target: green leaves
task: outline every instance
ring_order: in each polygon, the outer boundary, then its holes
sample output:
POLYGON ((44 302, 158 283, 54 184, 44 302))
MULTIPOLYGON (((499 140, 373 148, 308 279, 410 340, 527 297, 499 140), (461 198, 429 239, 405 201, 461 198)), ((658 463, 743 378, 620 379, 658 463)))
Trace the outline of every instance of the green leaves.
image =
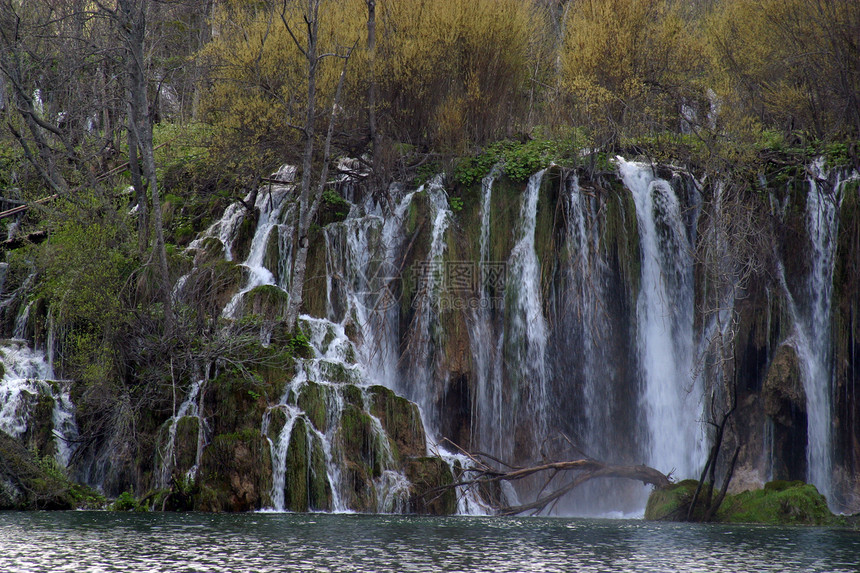
POLYGON ((526 181, 531 175, 553 163, 571 166, 576 161, 575 146, 569 141, 558 139, 533 139, 523 143, 510 140, 499 141, 489 146, 479 155, 460 160, 455 167, 454 176, 457 183, 466 186, 476 183, 488 174, 494 165, 500 164, 505 174, 514 181, 526 181))

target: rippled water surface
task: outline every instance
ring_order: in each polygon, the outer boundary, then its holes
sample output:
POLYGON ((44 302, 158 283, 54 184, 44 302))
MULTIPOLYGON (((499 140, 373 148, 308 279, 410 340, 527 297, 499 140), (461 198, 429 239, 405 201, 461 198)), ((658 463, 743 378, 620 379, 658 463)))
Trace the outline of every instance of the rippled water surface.
POLYGON ((406 517, 400 516, 253 514, 229 515, 189 514, 131 514, 100 512, 40 512, 36 513, 0 513, 0 569, 3 573, 64 571, 91 572, 132 571, 136 572, 399 571, 545 571, 704 572, 771 571, 775 572, 860 571, 860 533, 816 528, 787 528, 649 523, 644 521, 541 518, 406 517))

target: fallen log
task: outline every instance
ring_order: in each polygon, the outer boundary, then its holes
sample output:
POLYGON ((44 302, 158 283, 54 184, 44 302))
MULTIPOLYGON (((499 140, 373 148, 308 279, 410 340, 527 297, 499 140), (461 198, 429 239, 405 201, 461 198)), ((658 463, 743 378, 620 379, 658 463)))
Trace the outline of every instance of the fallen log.
POLYGON ((13 250, 21 247, 27 244, 39 244, 45 241, 48 237, 48 232, 44 230, 36 231, 23 236, 16 236, 10 239, 0 242, 0 251, 13 250))
POLYGON ((668 487, 672 483, 669 477, 658 470, 645 465, 614 465, 591 458, 584 458, 575 460, 542 462, 532 466, 522 467, 512 466, 499 459, 484 453, 469 453, 457 448, 469 457, 472 462, 471 467, 464 467, 458 479, 453 483, 425 492, 425 496, 437 496, 450 488, 486 488, 504 481, 512 482, 540 474, 550 475, 533 502, 512 506, 501 505, 495 508, 500 515, 515 515, 527 512, 537 514, 577 487, 590 480, 600 478, 629 479, 660 489, 668 487), (548 484, 561 474, 570 476, 570 481, 554 490, 544 494, 548 484))

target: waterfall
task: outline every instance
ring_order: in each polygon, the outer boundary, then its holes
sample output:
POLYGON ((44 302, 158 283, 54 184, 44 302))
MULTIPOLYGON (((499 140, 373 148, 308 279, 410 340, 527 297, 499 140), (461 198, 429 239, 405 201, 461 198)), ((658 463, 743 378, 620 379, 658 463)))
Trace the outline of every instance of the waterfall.
POLYGON ((208 429, 205 418, 200 415, 200 403, 202 391, 206 380, 198 380, 192 384, 186 397, 172 416, 167 422, 167 440, 160 452, 161 466, 159 470, 159 487, 165 488, 170 486, 172 473, 176 463, 175 454, 177 428, 181 419, 185 417, 197 418, 198 447, 195 455, 195 463, 187 472, 185 477, 190 479, 195 476, 201 460, 202 450, 205 444, 205 437, 208 429))
POLYGON ((440 301, 439 293, 444 288, 444 255, 447 248, 445 238, 452 216, 445 191, 442 185, 442 175, 437 175, 427 184, 418 189, 417 193, 425 192, 428 197, 432 222, 430 246, 426 259, 417 265, 413 320, 408 333, 405 352, 407 376, 410 382, 409 386, 396 389, 418 404, 429 435, 435 434, 439 426, 436 414, 435 399, 438 385, 445 386, 448 380, 439 380, 445 375, 437 371, 437 348, 439 307, 440 301))
POLYGON ((307 333, 313 357, 299 360, 296 376, 289 383, 278 404, 271 408, 264 419, 262 433, 271 437, 272 411, 279 410, 286 416, 283 425, 274 439, 269 437, 273 467, 272 503, 275 510, 284 511, 288 451, 298 420, 303 420, 310 452, 318 444, 322 450, 325 464, 326 478, 332 494, 332 510, 336 512, 350 511, 341 478, 342 457, 337 440, 339 424, 348 402, 344 394, 357 387, 361 401, 361 407, 370 422, 373 453, 382 469, 379 477, 373 480, 378 512, 401 512, 406 510, 411 483, 396 467, 396 461, 381 421, 371 413, 372 403, 368 390, 369 383, 362 365, 355 361, 359 356, 355 345, 347 338, 343 325, 303 315, 299 318, 302 329, 307 333), (312 414, 302 408, 302 393, 309 384, 317 385, 325 396, 325 429, 318 428, 312 418, 312 414))
POLYGON ((827 183, 828 175, 823 166, 824 161, 821 157, 809 169, 805 220, 810 249, 809 270, 799 296, 790 291, 786 282, 784 269, 779 265, 781 285, 795 330, 789 340, 796 349, 801 365, 801 375, 806 399, 807 429, 807 481, 815 485, 834 508, 833 489, 833 376, 831 328, 833 279, 838 241, 839 217, 843 185, 852 178, 843 179, 840 175, 834 176, 835 181, 831 188, 827 183))
POLYGON ((540 187, 545 171, 540 171, 530 177, 523 196, 520 211, 520 221, 515 235, 518 239, 508 259, 507 280, 505 291, 507 330, 505 334, 505 361, 508 377, 513 386, 515 415, 508 415, 508 423, 498 429, 511 438, 516 429, 528 425, 533 445, 540 444, 547 431, 547 377, 546 354, 548 327, 544 316, 540 284, 541 270, 535 249, 535 238, 537 209, 540 187))
POLYGON ((20 312, 15 322, 13 334, 13 339, 24 340, 26 337, 26 331, 29 319, 30 310, 33 302, 28 302, 21 313, 20 312))
POLYGON ((51 422, 55 450, 54 456, 63 466, 67 466, 73 452, 73 443, 79 432, 75 423, 74 407, 69 396, 68 382, 54 380, 53 367, 43 351, 31 349, 24 340, 8 340, 0 348, 0 359, 4 372, 0 384, 0 430, 14 437, 23 436, 33 423, 45 423, 45 420, 31 420, 34 409, 42 396, 52 401, 51 422))
POLYGON ((472 402, 472 416, 471 439, 472 444, 490 453, 502 454, 503 420, 502 339, 495 337, 493 326, 494 302, 488 281, 493 279, 489 272, 491 268, 490 248, 491 201, 493 185, 499 173, 498 167, 494 167, 490 174, 482 179, 479 278, 478 304, 473 313, 472 320, 468 322, 469 334, 476 391, 476 397, 472 402))
POLYGON ((693 376, 693 332, 694 294, 692 248, 685 232, 679 199, 669 182, 656 177, 650 165, 627 161, 619 157, 616 161, 623 183, 633 194, 639 230, 641 255, 641 284, 637 304, 637 342, 643 388, 641 401, 649 436, 648 464, 666 472, 671 471, 679 478, 696 477, 704 460, 704 435, 699 420, 703 413, 701 381, 693 376))
POLYGON ((605 319, 605 304, 606 294, 603 274, 605 265, 600 253, 600 237, 596 199, 583 192, 575 175, 567 180, 567 233, 569 260, 570 299, 566 301, 565 313, 571 315, 577 329, 572 338, 567 340, 575 353, 580 356, 579 367, 582 384, 585 420, 584 426, 585 438, 583 446, 590 454, 603 458, 610 452, 612 435, 607 426, 611 418, 612 398, 612 388, 609 382, 610 363, 602 350, 608 342, 609 326, 605 319))
POLYGON ((803 366, 803 380, 807 403, 808 437, 807 455, 808 481, 816 485, 824 496, 831 501, 833 464, 832 457, 833 438, 832 429, 833 419, 832 388, 831 307, 838 228, 841 203, 841 183, 838 179, 829 195, 824 187, 827 175, 823 170, 823 158, 812 166, 809 178, 809 192, 807 196, 806 223, 811 246, 811 268, 807 281, 808 306, 801 319, 801 341, 799 353, 803 366))
POLYGON ((242 265, 249 270, 245 284, 232 298, 225 307, 223 313, 225 317, 236 318, 242 300, 245 294, 257 287, 265 285, 276 285, 276 278, 270 269, 265 266, 265 258, 272 231, 280 232, 281 215, 292 188, 281 184, 260 189, 257 195, 255 206, 259 213, 257 224, 251 243, 248 256, 242 265))

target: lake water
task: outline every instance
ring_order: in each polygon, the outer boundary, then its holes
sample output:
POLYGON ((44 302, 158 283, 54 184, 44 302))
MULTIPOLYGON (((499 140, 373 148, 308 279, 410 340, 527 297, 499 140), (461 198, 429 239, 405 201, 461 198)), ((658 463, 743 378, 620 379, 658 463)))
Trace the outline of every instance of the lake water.
POLYGON ((860 571, 860 533, 832 529, 651 523, 638 520, 384 516, 315 514, 305 515, 265 513, 231 515, 189 514, 132 514, 101 512, 0 513, 0 570, 4 573, 29 572, 149 572, 390 571, 587 572, 608 571, 631 572, 734 572, 749 571, 798 572, 860 571))

